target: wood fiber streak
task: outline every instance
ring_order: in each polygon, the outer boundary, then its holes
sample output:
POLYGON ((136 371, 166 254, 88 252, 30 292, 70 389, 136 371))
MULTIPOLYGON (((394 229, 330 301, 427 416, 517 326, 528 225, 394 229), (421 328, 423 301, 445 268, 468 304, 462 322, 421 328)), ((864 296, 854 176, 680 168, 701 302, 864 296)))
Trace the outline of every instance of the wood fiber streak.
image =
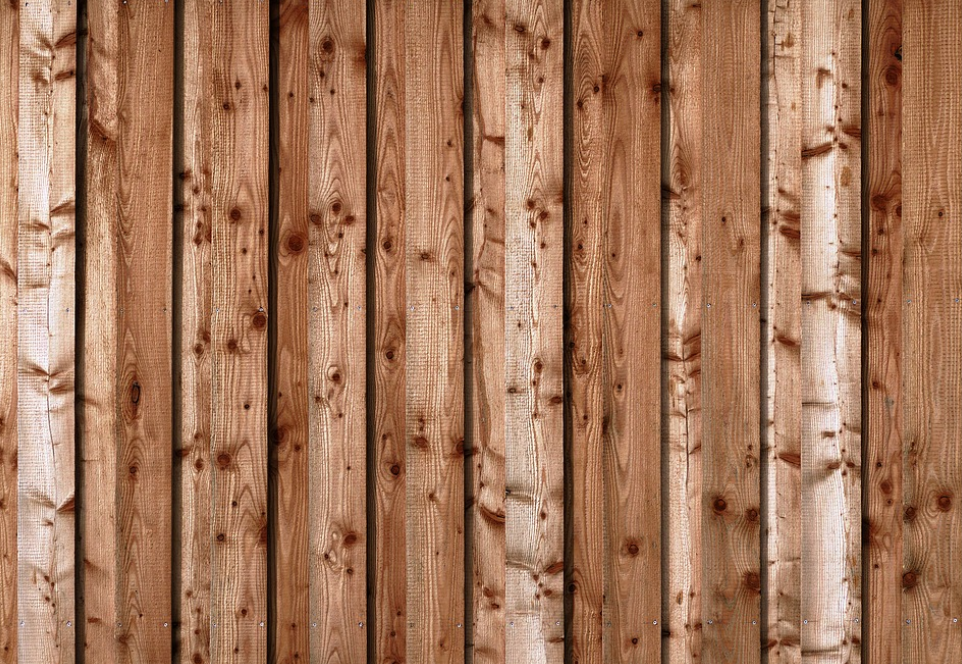
POLYGON ((6 340, 0 348, 0 664, 16 664, 18 651, 17 626, 17 560, 18 556, 17 527, 17 453, 18 449, 17 424, 17 315, 18 165, 19 59, 19 5, 3 2, 0 6, 0 337, 6 340))
POLYGON ((740 0, 729 3, 709 3, 703 8, 703 73, 703 234, 704 342, 702 418, 705 444, 703 498, 704 661, 708 664, 727 662, 750 664, 759 661, 760 580, 759 569, 759 377, 760 227, 759 150, 760 14, 757 2, 740 0))
POLYGON ((211 124, 213 313, 211 330, 213 410, 211 456, 213 466, 211 600, 211 659, 218 664, 262 663, 267 657, 267 338, 268 171, 269 33, 269 4, 228 0, 212 12, 208 66, 212 67, 211 124))
POLYGON ((117 138, 116 159, 118 170, 117 196, 119 281, 118 286, 118 350, 117 381, 119 416, 117 537, 118 601, 117 659, 121 662, 146 662, 164 658, 170 652, 171 588, 171 511, 166 507, 171 501, 171 296, 172 196, 171 187, 174 6, 160 3, 128 4, 121 7, 118 22, 117 138))
POLYGON ((864 463, 866 473, 864 505, 866 509, 863 538, 866 543, 865 646, 867 662, 899 661, 901 657, 901 618, 903 558, 902 315, 903 284, 902 169, 902 0, 873 0, 869 4, 867 41, 868 55, 867 89, 869 114, 867 119, 868 261, 866 292, 866 390, 867 433, 864 463))
POLYGON ((474 186, 472 206, 472 273, 466 300, 466 316, 472 325, 467 331, 473 363, 472 376, 473 447, 470 462, 474 464, 472 494, 467 502, 470 506, 468 532, 473 541, 473 643, 470 647, 475 664, 497 664, 505 661, 506 629, 505 439, 507 386, 505 382, 506 335, 505 298, 505 227, 506 17, 504 0, 478 0, 473 3, 473 55, 474 63, 473 148, 474 186))
POLYGON ((285 0, 280 3, 277 31, 278 47, 278 78, 277 193, 278 216, 276 267, 276 334, 274 392, 272 396, 271 440, 276 449, 277 520, 273 528, 276 553, 276 638, 272 655, 276 664, 297 664, 310 658, 310 612, 309 517, 310 459, 308 446, 310 413, 308 375, 309 339, 308 335, 309 185, 309 152, 303 148, 310 141, 309 86, 310 57, 309 4, 306 0, 285 0))
POLYGON ((185 2, 183 24, 183 79, 182 160, 184 171, 178 175, 182 208, 179 212, 182 229, 181 335, 180 368, 181 447, 177 451, 181 457, 181 576, 179 660, 181 664, 203 664, 211 661, 212 468, 211 443, 213 404, 212 343, 211 331, 213 287, 212 246, 213 220, 212 184, 213 180, 212 119, 217 110, 210 105, 213 92, 213 69, 207 49, 214 6, 207 2, 185 2))
POLYGON ((57 664, 75 661, 74 543, 75 539, 74 407, 75 395, 75 222, 76 8, 66 0, 37 0, 20 10, 19 109, 18 302, 18 500, 18 661, 27 664, 57 664))
POLYGON ((767 444, 767 483, 765 523, 767 548, 764 555, 768 565, 768 612, 765 616, 769 664, 799 664, 802 660, 801 642, 802 544, 802 403, 801 380, 802 316, 801 272, 802 154, 801 54, 808 42, 803 42, 802 19, 804 0, 777 0, 768 4, 768 112, 769 131, 768 234, 768 343, 767 444))
POLYGON ((375 74, 375 145, 369 147, 375 151, 376 226, 377 230, 374 281, 375 306, 374 317, 375 405, 374 424, 375 513, 373 521, 376 534, 375 569, 371 570, 375 619, 374 655, 377 662, 406 662, 408 613, 407 592, 406 474, 407 470, 405 393, 406 389, 406 187, 405 57, 406 31, 405 1, 400 0, 374 2, 375 74))
POLYGON ((506 574, 506 661, 535 663, 562 662, 564 655, 563 535, 564 531, 563 442, 563 229, 563 4, 556 0, 508 0, 506 4, 505 57, 505 256, 505 390, 506 574))
POLYGON ((805 619, 801 631, 802 658, 804 662, 844 664, 860 662, 861 568, 861 329, 861 94, 861 3, 856 0, 819 0, 802 6, 801 52, 801 185, 801 285, 803 301, 801 359, 802 512, 802 579, 801 612, 805 619))
POLYGON ((668 573, 662 609, 670 636, 663 642, 669 664, 694 664, 702 651, 702 535, 701 336, 702 314, 702 164, 701 130, 702 122, 702 3, 692 0, 670 0, 668 51, 670 130, 667 146, 670 161, 668 234, 664 241, 669 269, 666 275, 668 318, 666 348, 668 407, 665 425, 668 431, 667 460, 668 477, 664 479, 664 506, 668 510, 666 548, 663 554, 668 573))
POLYGON ((904 537, 902 660, 907 663, 947 662, 958 658, 962 645, 962 616, 962 523, 959 500, 962 496, 962 303, 962 138, 962 44, 957 37, 962 28, 962 6, 955 2, 906 3, 903 49, 905 113, 903 127, 904 168, 903 329, 903 441, 905 514, 904 537))
MULTIPOLYGON (((591 401, 571 425, 585 434, 586 465, 600 466, 602 492, 590 514, 576 514, 575 519, 601 518, 603 535, 600 553, 585 558, 592 579, 602 578, 604 624, 600 641, 585 636, 583 661, 647 662, 661 659, 661 595, 659 585, 644 581, 661 575, 661 483, 660 468, 661 436, 660 369, 661 300, 660 129, 661 75, 660 2, 633 0, 605 5, 577 2, 574 11, 576 161, 578 165, 573 198, 573 261, 590 254, 585 273, 575 272, 572 290, 588 296, 571 304, 588 310, 590 341, 582 343, 596 351, 600 384, 591 384, 591 401), (600 427, 583 428, 592 417, 600 419, 600 427)), ((573 325, 572 336, 577 347, 582 329, 573 325)), ((590 621, 597 596, 592 592, 590 621)), ((573 375, 579 376, 578 354, 573 375)), ((577 477, 586 468, 574 466, 577 477)), ((576 550, 588 550, 576 542, 576 550)))
POLYGON ((310 522, 311 616, 318 624, 311 638, 311 661, 330 663, 365 662, 367 645, 366 570, 366 349, 365 272, 366 216, 366 24, 364 6, 345 0, 337 0, 317 5, 310 11, 309 60, 309 211, 308 299, 313 309, 309 321, 308 389, 310 398, 309 505, 310 522))
POLYGON ((119 580, 117 522, 118 472, 117 459, 120 409, 118 384, 120 239, 118 207, 118 139, 119 11, 116 4, 92 3, 87 6, 87 25, 84 135, 86 140, 84 233, 85 243, 84 323, 83 468, 82 505, 84 544, 84 586, 85 638, 84 651, 87 661, 114 661, 117 657, 118 586, 119 580))
POLYGON ((461 662, 464 656, 463 555, 464 525, 463 482, 463 220, 464 216, 463 141, 462 6, 456 3, 439 3, 429 0, 406 2, 404 66, 405 179, 404 186, 406 224, 404 245, 407 307, 406 394, 407 501, 406 505, 408 622, 407 660, 410 664, 461 662))

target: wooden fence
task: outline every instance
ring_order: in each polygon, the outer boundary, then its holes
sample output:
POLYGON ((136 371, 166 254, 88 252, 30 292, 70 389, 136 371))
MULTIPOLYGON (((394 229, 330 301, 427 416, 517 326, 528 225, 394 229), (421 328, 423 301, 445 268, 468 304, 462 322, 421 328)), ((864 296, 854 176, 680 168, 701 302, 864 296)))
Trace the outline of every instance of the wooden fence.
POLYGON ((955 0, 207 0, 5 0, 0 3, 0 663, 276 664, 927 663, 958 662, 962 649, 962 7, 955 0))

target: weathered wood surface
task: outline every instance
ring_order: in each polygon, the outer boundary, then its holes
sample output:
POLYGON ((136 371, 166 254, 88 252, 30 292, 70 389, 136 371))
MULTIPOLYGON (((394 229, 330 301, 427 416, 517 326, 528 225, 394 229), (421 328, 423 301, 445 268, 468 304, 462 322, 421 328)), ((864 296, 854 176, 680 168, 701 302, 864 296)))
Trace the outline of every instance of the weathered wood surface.
MULTIPOLYGON (((41 0, 20 9, 19 78, 20 103, 18 140, 19 176, 17 292, 18 314, 17 458, 18 482, 18 661, 26 663, 59 664, 75 661, 75 465, 74 461, 76 204, 75 148, 77 16, 68 0, 41 0)), ((15 224, 13 218, 4 218, 4 225, 15 224)))
POLYGON ((904 246, 902 196, 902 78, 903 0, 874 0, 869 3, 867 40, 868 56, 867 89, 869 113, 866 119, 867 161, 867 249, 865 379, 864 389, 867 420, 866 442, 863 463, 866 474, 864 485, 867 533, 865 594, 863 611, 866 661, 899 661, 902 650, 903 503, 903 386, 902 381, 903 351, 903 250, 904 246))
POLYGON ((309 463, 310 585, 311 616, 318 626, 311 632, 311 661, 342 662, 365 661, 367 644, 366 559, 366 345, 366 172, 365 11, 354 2, 341 0, 310 6, 309 91, 308 207, 309 211, 308 303, 312 310, 308 325, 309 463))
POLYGON ((18 564, 17 515, 18 511, 17 462, 18 446, 17 423, 18 418, 17 401, 18 368, 17 325, 18 213, 18 130, 19 96, 19 6, 8 3, 0 6, 0 338, 7 340, 0 346, 0 571, 0 663, 11 664, 17 661, 18 644, 17 599, 18 564))
POLYGON ((753 663, 760 659, 760 558, 759 554, 760 478, 759 392, 760 366, 760 187, 759 176, 760 13, 758 2, 705 3, 702 10, 702 228, 704 313, 702 327, 703 535, 703 661, 712 664, 724 662, 753 663))
POLYGON ((949 661, 962 652, 962 526, 959 501, 962 496, 962 262, 962 88, 962 43, 956 38, 962 28, 962 5, 944 1, 927 3, 906 3, 903 24, 902 56, 904 60, 902 255, 902 433, 904 469, 904 558, 902 580, 902 660, 909 663, 949 661))

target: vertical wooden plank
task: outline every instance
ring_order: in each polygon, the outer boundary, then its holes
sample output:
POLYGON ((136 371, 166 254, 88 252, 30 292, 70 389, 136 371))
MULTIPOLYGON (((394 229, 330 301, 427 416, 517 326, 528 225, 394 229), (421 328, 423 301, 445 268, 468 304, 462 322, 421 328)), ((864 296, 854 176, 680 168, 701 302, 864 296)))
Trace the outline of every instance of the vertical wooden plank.
POLYGON ((506 35, 505 201, 505 383, 506 574, 506 660, 514 662, 562 662, 564 654, 563 536, 564 520, 563 449, 563 193, 563 4, 555 0, 506 0, 506 35))
POLYGON ((280 664, 295 664, 310 658, 310 627, 309 498, 310 478, 309 453, 308 316, 309 150, 309 23, 309 3, 305 0, 283 0, 278 8, 277 51, 278 88, 276 94, 278 124, 275 149, 277 161, 276 184, 277 223, 275 279, 271 286, 276 302, 276 343, 273 360, 272 441, 276 448, 276 473, 277 507, 274 527, 276 608, 273 662, 280 664))
POLYGON ((117 658, 118 585, 117 546, 117 504, 119 472, 117 464, 119 411, 118 364, 120 237, 118 213, 118 160, 117 156, 119 71, 119 7, 112 3, 88 3, 87 8, 86 74, 85 89, 87 95, 84 122, 86 195, 83 217, 85 226, 84 340, 83 457, 84 610, 86 615, 84 653, 88 661, 111 661, 117 658))
POLYGON ((702 265, 701 198, 702 175, 701 136, 702 91, 701 87, 702 3, 690 0, 670 0, 668 55, 670 122, 669 231, 665 240, 669 269, 666 275, 668 302, 667 349, 668 383, 667 387, 668 475, 665 479, 667 519, 667 585, 663 603, 669 636, 665 643, 667 661, 673 664, 691 664, 700 658, 703 629, 702 616, 701 516, 702 492, 701 384, 702 265))
POLYGON ((17 146, 19 100, 19 2, 0 5, 0 336, 5 340, 0 351, 0 571, 0 663, 11 664, 17 661, 17 442, 17 315, 18 169, 17 146))
POLYGON ((962 648, 962 612, 962 524, 958 502, 962 496, 962 308, 962 134, 962 68, 962 44, 957 37, 962 29, 962 8, 952 1, 907 4, 904 20, 904 149, 903 352, 903 458, 905 462, 905 520, 903 590, 903 662, 950 661, 962 648))
POLYGON ((703 206, 704 345, 702 414, 705 440, 703 503, 705 633, 703 659, 706 663, 735 662, 750 664, 759 661, 760 580, 759 571, 759 298, 760 280, 759 101, 760 7, 756 1, 740 0, 729 3, 710 3, 703 8, 703 137, 704 173, 703 206))
POLYGON ((310 119, 309 168, 310 250, 308 262, 309 301, 313 311, 308 324, 309 343, 308 380, 310 400, 310 512, 311 614, 318 625, 311 638, 311 659, 318 661, 366 661, 366 411, 365 407, 366 353, 366 257, 366 26, 364 5, 346 0, 334 0, 316 5, 310 13, 310 119))
POLYGON ((405 117, 406 3, 402 0, 382 0, 374 3, 375 103, 375 150, 376 231, 374 339, 375 377, 374 421, 375 475, 375 569, 371 570, 375 619, 375 661, 406 661, 408 624, 407 583, 406 477, 407 469, 406 428, 406 255, 406 172, 407 138, 405 117))
POLYGON ((219 663, 252 663, 266 660, 267 502, 267 312, 269 80, 269 3, 229 0, 213 8, 208 55, 213 74, 211 97, 212 243, 213 312, 211 329, 213 406, 211 453, 213 466, 212 533, 213 537, 211 608, 213 628, 211 642, 212 660, 219 663))
POLYGON ((603 661, 604 541, 604 499, 603 456, 604 392, 603 375, 604 281, 603 200, 602 139, 604 132, 604 116, 601 108, 602 46, 605 37, 596 31, 604 19, 600 2, 572 2, 571 93, 574 98, 570 175, 572 209, 569 216, 567 313, 568 317, 569 447, 571 518, 571 559, 567 591, 571 595, 570 624, 567 629, 571 661, 580 664, 599 664, 603 661))
POLYGON ((843 663, 860 661, 860 629, 855 621, 861 614, 861 539, 860 534, 861 390, 861 250, 860 179, 861 123, 860 100, 861 4, 852 0, 821 0, 805 4, 802 10, 802 93, 801 134, 802 138, 801 285, 803 302, 801 359, 802 511, 802 611, 801 649, 805 661, 843 663))
POLYGON ((801 368, 802 331, 801 236, 802 203, 802 152, 801 55, 806 37, 802 30, 803 1, 787 0, 768 4, 768 124, 769 128, 768 165, 768 240, 767 409, 766 490, 764 520, 767 568, 768 610, 765 620, 770 664, 796 664, 802 661, 801 629, 802 559, 802 415, 801 368))
POLYGON ((463 232, 462 5, 455 3, 438 3, 431 0, 415 0, 405 5, 405 130, 406 142, 405 213, 411 223, 405 227, 407 326, 406 438, 407 450, 407 577, 409 634, 407 660, 411 662, 455 662, 463 660, 463 487, 463 232))
POLYGON ((865 448, 866 570, 865 625, 866 660, 870 662, 901 660, 903 532, 902 346, 903 254, 902 201, 902 0, 872 0, 869 4, 867 43, 869 50, 867 139, 868 143, 868 243, 866 297, 866 384, 867 439, 865 448))
POLYGON ((470 253, 470 286, 466 298, 466 316, 472 326, 467 331, 471 362, 472 462, 473 464, 468 533, 471 539, 473 572, 473 641, 469 647, 476 664, 498 664, 505 661, 506 600, 505 477, 505 412, 507 392, 505 381, 506 328, 505 305, 505 221, 506 21, 504 0, 477 0, 472 3, 473 54, 473 190, 470 253))
POLYGON ((123 4, 119 21, 118 131, 117 156, 118 175, 117 202, 121 277, 118 281, 119 325, 118 395, 120 414, 118 531, 119 543, 118 630, 119 662, 140 662, 163 657, 170 652, 171 599, 170 595, 171 471, 171 282, 172 213, 171 198, 173 59, 173 5, 157 3, 123 4))
POLYGON ((181 298, 180 398, 181 418, 180 444, 181 466, 181 597, 177 598, 180 604, 180 663, 211 662, 212 478, 211 440, 213 411, 212 340, 211 322, 213 310, 212 239, 213 213, 212 184, 213 180, 212 119, 217 110, 212 107, 213 66, 208 56, 210 28, 214 6, 207 1, 183 2, 183 101, 181 156, 183 171, 179 173, 182 229, 180 294, 181 298))
POLYGON ((41 0, 20 13, 19 128, 18 351, 18 453, 19 483, 18 510, 19 566, 18 570, 19 662, 53 664, 75 661, 74 603, 74 417, 75 215, 76 7, 64 0, 41 0))
POLYGON ((605 277, 604 379, 605 573, 605 617, 611 625, 605 640, 605 661, 615 663, 661 661, 661 584, 650 582, 661 575, 661 380, 661 280, 661 0, 625 0, 605 5, 604 20, 594 29, 603 36, 604 74, 598 81, 605 123, 602 164, 605 277))

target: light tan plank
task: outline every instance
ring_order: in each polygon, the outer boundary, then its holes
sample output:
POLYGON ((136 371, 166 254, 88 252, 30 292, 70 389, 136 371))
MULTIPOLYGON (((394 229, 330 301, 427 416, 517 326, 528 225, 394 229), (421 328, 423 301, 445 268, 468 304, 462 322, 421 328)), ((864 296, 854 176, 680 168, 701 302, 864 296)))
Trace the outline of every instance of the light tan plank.
POLYGON ((64 0, 40 0, 21 11, 20 61, 18 310, 18 382, 19 492, 18 503, 19 573, 18 578, 19 662, 53 664, 75 661, 74 542, 75 532, 74 423, 75 214, 76 8, 64 0))

